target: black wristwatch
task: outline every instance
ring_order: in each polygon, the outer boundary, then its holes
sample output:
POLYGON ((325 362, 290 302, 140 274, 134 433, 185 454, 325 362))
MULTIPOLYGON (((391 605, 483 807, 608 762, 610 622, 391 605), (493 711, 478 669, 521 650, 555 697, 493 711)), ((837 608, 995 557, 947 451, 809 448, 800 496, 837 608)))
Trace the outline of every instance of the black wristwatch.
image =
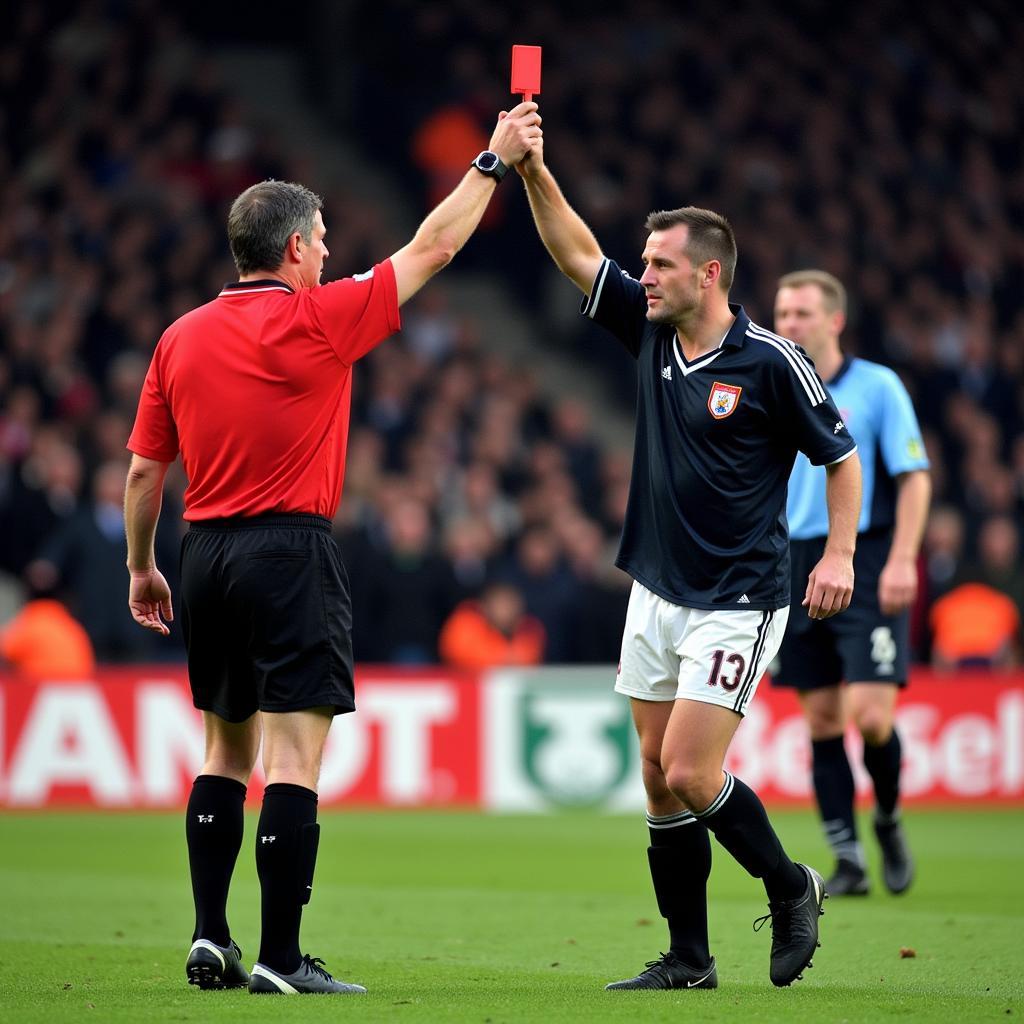
POLYGON ((470 164, 483 174, 494 178, 499 183, 508 171, 508 167, 497 154, 486 149, 478 155, 470 164))

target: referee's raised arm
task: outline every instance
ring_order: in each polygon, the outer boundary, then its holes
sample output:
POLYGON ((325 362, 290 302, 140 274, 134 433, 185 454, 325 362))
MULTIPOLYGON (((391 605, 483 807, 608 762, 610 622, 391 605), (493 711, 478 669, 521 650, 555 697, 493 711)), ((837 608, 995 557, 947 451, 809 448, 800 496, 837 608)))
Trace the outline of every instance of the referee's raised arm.
POLYGON ((476 158, 460 183, 425 219, 410 242, 391 257, 396 279, 398 300, 400 305, 409 299, 434 275, 450 262, 476 229, 495 189, 511 166, 517 165, 541 138, 540 119, 535 102, 523 102, 499 118, 487 149, 476 158))
POLYGON ((535 224, 542 241, 558 267, 584 294, 589 294, 604 258, 599 243, 584 221, 569 204, 543 159, 543 139, 532 145, 530 151, 516 167, 517 171, 524 180, 535 224))

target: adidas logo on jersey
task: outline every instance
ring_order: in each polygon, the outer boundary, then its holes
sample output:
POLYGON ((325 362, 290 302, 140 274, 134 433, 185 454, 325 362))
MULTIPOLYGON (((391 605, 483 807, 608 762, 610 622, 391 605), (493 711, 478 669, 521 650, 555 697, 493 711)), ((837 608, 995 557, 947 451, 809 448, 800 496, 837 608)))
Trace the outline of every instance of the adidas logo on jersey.
POLYGON ((663 368, 661 372, 662 378, 671 381, 672 379, 672 369, 671 365, 668 365, 663 368))
POLYGON ((749 604, 750 600, 746 594, 742 594, 738 601, 739 604, 749 604))
POLYGON ((833 433, 838 434, 842 430, 843 430, 845 426, 844 422, 840 419, 835 425, 833 433))

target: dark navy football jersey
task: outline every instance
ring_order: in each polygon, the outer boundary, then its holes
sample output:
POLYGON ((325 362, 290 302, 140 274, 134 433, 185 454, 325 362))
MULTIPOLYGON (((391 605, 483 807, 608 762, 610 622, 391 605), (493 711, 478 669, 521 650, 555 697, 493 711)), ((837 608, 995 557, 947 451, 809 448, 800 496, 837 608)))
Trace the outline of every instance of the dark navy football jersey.
POLYGON ((648 589, 674 604, 699 608, 779 609, 790 602, 790 572, 786 510, 787 483, 798 450, 816 465, 836 463, 853 454, 857 447, 808 357, 800 347, 751 322, 741 307, 730 305, 736 320, 717 348, 687 363, 672 326, 649 323, 644 286, 605 258, 581 311, 615 335, 638 361, 637 421, 631 486, 617 565, 648 589))

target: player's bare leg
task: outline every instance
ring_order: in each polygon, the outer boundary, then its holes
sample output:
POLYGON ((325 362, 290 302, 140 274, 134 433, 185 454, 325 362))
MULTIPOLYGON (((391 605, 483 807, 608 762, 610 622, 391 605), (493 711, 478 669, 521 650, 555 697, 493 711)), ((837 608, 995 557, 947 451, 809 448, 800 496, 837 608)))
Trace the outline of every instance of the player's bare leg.
POLYGON ((205 756, 201 774, 227 777, 247 785, 258 756, 262 732, 261 719, 258 713, 239 723, 230 722, 211 712, 203 712, 205 739, 205 756))
POLYGON ((677 699, 665 731, 661 764, 670 790, 715 834, 719 841, 750 874, 763 880, 769 899, 769 916, 773 929, 770 977, 774 985, 785 986, 802 976, 802 970, 812 965, 811 959, 818 942, 818 919, 825 896, 823 879, 811 868, 793 863, 784 851, 759 799, 744 783, 723 769, 725 756, 742 716, 722 706, 689 699, 677 699))
POLYGON ((893 729, 898 692, 898 686, 883 683, 867 682, 856 682, 848 685, 846 697, 849 716, 863 737, 866 744, 877 747, 885 744, 889 739, 893 729))
POLYGON ((324 707, 281 713, 262 712, 264 734, 263 759, 267 782, 256 838, 256 864, 261 887, 261 947, 248 987, 255 994, 360 993, 366 989, 336 980, 322 967, 322 963, 300 952, 299 937, 302 909, 311 897, 319 837, 317 818, 317 788, 323 750, 333 718, 333 708, 324 707))
POLYGON ((883 875, 887 889, 896 894, 906 892, 914 879, 914 863, 908 848, 898 807, 901 758, 901 742, 894 725, 898 688, 895 684, 860 682, 848 686, 848 705, 850 716, 864 739, 864 765, 872 779, 876 798, 874 829, 883 854, 883 875))
POLYGON ((859 840, 855 816, 855 783, 844 741, 848 710, 846 688, 835 685, 798 693, 809 729, 812 754, 812 777, 817 804, 827 840, 835 855, 835 867, 825 886, 831 895, 863 895, 868 893, 869 885, 863 848, 859 840))
POLYGON ((262 712, 264 733, 263 764, 268 785, 279 784, 290 784, 316 791, 318 783, 323 749, 333 720, 332 708, 314 708, 300 711, 280 713, 262 712))
POLYGON ((719 794, 725 781, 723 767, 726 753, 742 717, 735 712, 717 705, 686 699, 673 701, 671 714, 665 730, 661 758, 662 766, 669 789, 687 806, 697 811, 707 808, 719 794))
POLYGON ((206 751, 202 771, 193 784, 186 813, 186 834, 196 917, 193 941, 186 964, 188 981, 205 989, 246 986, 250 977, 241 965, 241 951, 231 938, 226 916, 226 906, 231 878, 242 840, 244 826, 243 811, 247 783, 256 760, 260 741, 260 722, 258 713, 239 723, 230 722, 209 711, 203 713, 206 751))
POLYGON ((664 734, 673 709, 673 701, 646 701, 633 698, 630 704, 639 740, 643 779, 647 797, 647 818, 650 840, 648 859, 659 910, 669 925, 669 950, 634 977, 608 985, 607 989, 690 988, 713 988, 718 986, 715 962, 708 949, 706 884, 711 865, 711 848, 707 830, 668 788, 661 763, 664 734))
POLYGON ((681 813, 687 809, 668 787, 662 767, 661 758, 665 732, 674 706, 674 701, 645 701, 633 698, 630 702, 632 715, 639 742, 642 774, 647 800, 648 812, 652 815, 662 817, 681 813))

